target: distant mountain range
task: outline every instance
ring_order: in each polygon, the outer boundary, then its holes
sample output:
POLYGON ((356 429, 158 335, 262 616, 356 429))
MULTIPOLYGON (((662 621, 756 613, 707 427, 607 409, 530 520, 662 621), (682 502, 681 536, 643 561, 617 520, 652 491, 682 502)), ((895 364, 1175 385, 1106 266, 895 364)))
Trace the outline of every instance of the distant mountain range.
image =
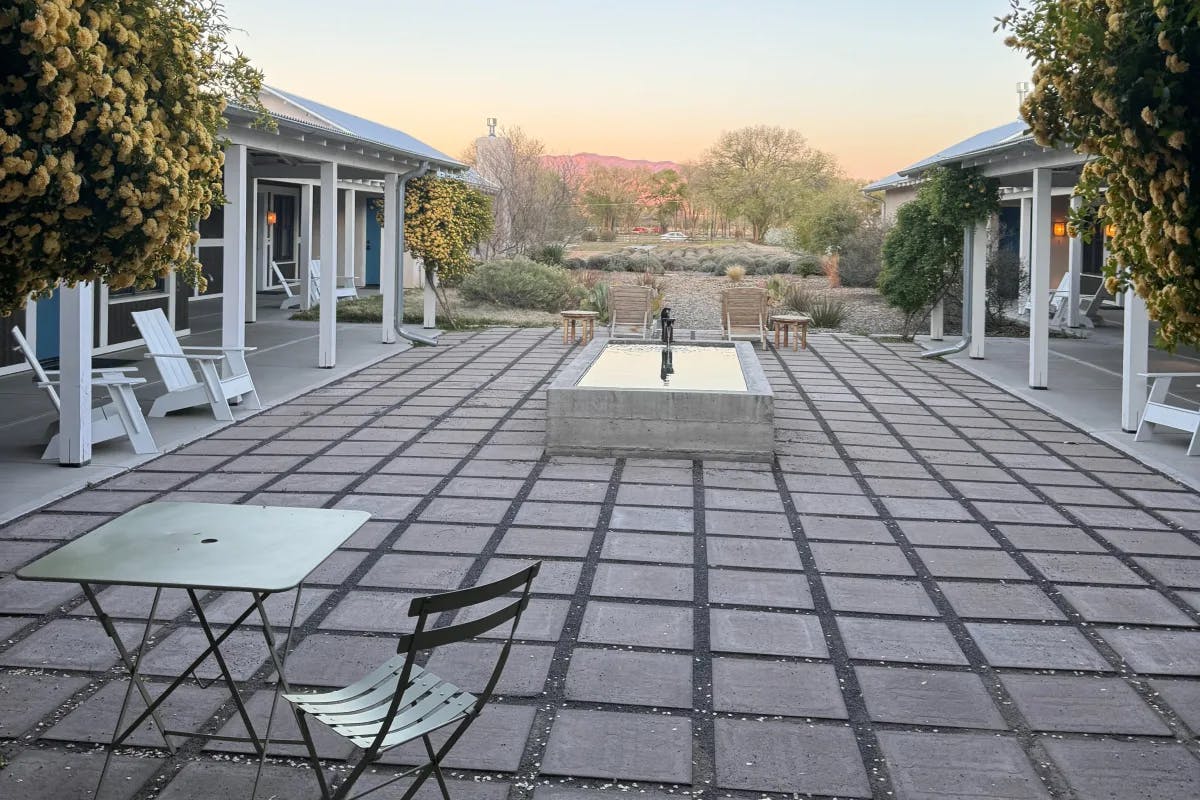
POLYGON ((670 161, 654 161, 639 159, 630 159, 618 156, 589 153, 579 153, 568 155, 551 155, 543 157, 543 163, 558 163, 565 159, 571 160, 583 171, 594 165, 627 169, 644 168, 649 169, 652 173, 670 169, 679 170, 680 164, 670 161))

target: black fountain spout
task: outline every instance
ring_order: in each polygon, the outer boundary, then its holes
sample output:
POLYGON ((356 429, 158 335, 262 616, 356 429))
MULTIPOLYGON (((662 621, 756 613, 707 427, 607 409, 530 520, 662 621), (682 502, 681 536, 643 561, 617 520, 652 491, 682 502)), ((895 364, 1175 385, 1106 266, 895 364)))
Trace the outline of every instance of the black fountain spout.
POLYGON ((674 324, 676 320, 671 315, 671 307, 663 307, 660 314, 660 327, 662 340, 663 344, 669 346, 673 343, 674 337, 674 324))

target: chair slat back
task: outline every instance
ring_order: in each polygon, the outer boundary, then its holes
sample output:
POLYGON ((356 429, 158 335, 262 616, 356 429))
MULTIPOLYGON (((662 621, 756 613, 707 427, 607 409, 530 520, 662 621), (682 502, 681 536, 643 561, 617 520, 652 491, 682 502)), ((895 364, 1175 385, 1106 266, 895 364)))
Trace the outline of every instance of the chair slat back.
POLYGON ((753 287, 726 289, 722 294, 723 315, 729 327, 756 327, 762 325, 765 315, 767 294, 764 289, 753 287))
MULTIPOLYGON (((151 353, 178 354, 182 355, 183 350, 168 321, 161 308, 132 312, 134 322, 146 344, 147 351, 151 353)), ((194 386, 198 382, 188 362, 181 358, 156 358, 154 361, 168 392, 194 386)))
MULTIPOLYGON (((17 343, 17 349, 19 349, 32 370, 36 380, 40 383, 48 383, 48 376, 38 360, 32 347, 24 337, 19 327, 13 327, 12 333, 17 343)), ((56 410, 61 412, 61 404, 60 399, 53 386, 44 386, 44 388, 56 410)))
POLYGON ((636 286, 612 286, 610 290, 610 313, 612 324, 616 326, 632 325, 643 326, 647 325, 652 306, 652 293, 650 287, 636 286))
POLYGON ((311 259, 309 267, 309 292, 310 302, 319 302, 321 297, 321 288, 320 284, 321 272, 321 263, 319 259, 311 259))
POLYGON ((276 279, 282 287, 287 297, 293 297, 294 294, 291 288, 291 282, 285 277, 277 263, 272 259, 270 262, 270 266, 274 274, 276 279))

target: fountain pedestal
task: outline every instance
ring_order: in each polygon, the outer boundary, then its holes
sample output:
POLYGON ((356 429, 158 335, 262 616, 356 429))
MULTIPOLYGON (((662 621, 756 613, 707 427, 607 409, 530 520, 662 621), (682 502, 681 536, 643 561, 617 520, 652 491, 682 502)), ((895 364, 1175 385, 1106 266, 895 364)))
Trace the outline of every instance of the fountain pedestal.
POLYGON ((672 374, 662 369, 663 346, 652 343, 594 341, 556 378, 547 391, 547 452, 554 455, 570 455, 758 461, 769 462, 774 458, 773 393, 749 342, 675 345, 671 350, 672 374))

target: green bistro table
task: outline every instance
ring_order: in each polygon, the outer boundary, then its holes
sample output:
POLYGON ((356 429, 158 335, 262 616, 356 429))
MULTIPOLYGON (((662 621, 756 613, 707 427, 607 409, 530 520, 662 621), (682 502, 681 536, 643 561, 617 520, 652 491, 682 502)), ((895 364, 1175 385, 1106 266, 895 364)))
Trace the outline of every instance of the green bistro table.
POLYGON ((20 579, 79 583, 130 676, 96 791, 98 798, 114 750, 150 716, 172 755, 176 750, 168 736, 221 738, 225 737, 166 729, 157 712, 160 705, 211 655, 216 663, 260 761, 251 797, 256 793, 280 690, 289 691, 285 671, 287 652, 295 624, 303 581, 371 516, 364 511, 174 502, 155 502, 136 508, 18 570, 20 579), (138 675, 163 589, 185 589, 209 646, 155 699, 138 675), (253 725, 237 685, 219 648, 256 610, 261 621, 264 638, 278 677, 264 735, 260 737, 253 725), (124 585, 156 588, 137 654, 132 657, 100 604, 95 585, 124 585), (222 633, 215 634, 199 601, 199 591, 247 591, 253 601, 222 633), (295 600, 281 657, 263 601, 270 595, 295 589, 295 600), (132 689, 136 688, 148 707, 135 721, 122 728, 132 689))

